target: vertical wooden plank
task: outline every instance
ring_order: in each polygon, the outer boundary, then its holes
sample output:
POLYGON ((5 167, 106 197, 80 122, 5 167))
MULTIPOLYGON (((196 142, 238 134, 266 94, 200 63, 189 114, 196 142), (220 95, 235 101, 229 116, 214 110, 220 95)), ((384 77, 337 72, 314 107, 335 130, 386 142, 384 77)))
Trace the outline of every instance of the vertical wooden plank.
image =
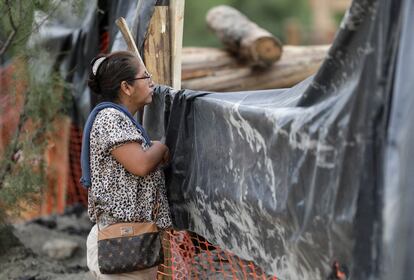
POLYGON ((155 83, 172 86, 171 75, 171 59, 170 36, 169 8, 166 4, 161 6, 155 6, 155 8, 148 28, 147 37, 144 43, 144 62, 149 72, 153 75, 153 79, 155 83))
POLYGON ((332 0, 312 0, 310 1, 313 17, 313 43, 320 44, 331 43, 333 39, 336 29, 332 14, 330 2, 332 0))
MULTIPOLYGON (((149 72, 153 75, 153 79, 155 83, 172 86, 171 42, 170 15, 168 1, 160 1, 155 7, 147 32, 147 37, 144 43, 144 62, 149 72)), ((158 275, 157 279, 161 280, 168 279, 172 279, 172 269, 170 246, 168 238, 169 234, 163 234, 163 243, 165 258, 164 265, 159 266, 160 272, 158 275)), ((151 110, 144 110, 144 128, 147 119, 156 119, 162 117, 151 114, 151 110)))
POLYGON ((182 62, 181 62, 183 34, 184 14, 185 0, 170 0, 170 15, 171 37, 171 58, 172 80, 172 87, 176 89, 181 89, 181 68, 182 62))

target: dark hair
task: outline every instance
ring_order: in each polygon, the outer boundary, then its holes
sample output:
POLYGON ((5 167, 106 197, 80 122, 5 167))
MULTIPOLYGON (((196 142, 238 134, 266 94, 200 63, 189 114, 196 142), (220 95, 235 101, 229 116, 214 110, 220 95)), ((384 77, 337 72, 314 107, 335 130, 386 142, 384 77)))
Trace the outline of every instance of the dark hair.
POLYGON ((107 55, 101 54, 94 58, 91 63, 91 68, 88 81, 88 85, 92 91, 108 100, 113 101, 117 99, 121 81, 131 81, 137 75, 140 65, 137 61, 137 57, 133 53, 126 51, 118 51, 107 55), (96 61, 104 56, 106 58, 99 65, 96 71, 96 74, 93 73, 92 68, 96 61))

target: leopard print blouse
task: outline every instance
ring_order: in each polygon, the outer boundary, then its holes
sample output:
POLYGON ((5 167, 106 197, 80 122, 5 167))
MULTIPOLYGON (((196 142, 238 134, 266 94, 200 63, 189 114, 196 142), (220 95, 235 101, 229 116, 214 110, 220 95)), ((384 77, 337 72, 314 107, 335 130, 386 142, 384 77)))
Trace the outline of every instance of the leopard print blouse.
POLYGON ((118 162, 113 157, 110 152, 121 145, 128 142, 139 142, 144 150, 148 149, 149 145, 145 143, 144 139, 141 133, 125 114, 113 108, 106 108, 99 112, 96 117, 91 130, 90 139, 90 157, 91 179, 92 184, 88 192, 88 213, 91 220, 96 223, 95 212, 99 215, 98 219, 100 224, 106 225, 121 222, 148 222, 152 221, 154 203, 157 195, 156 190, 158 190, 158 200, 159 206, 158 215, 156 223, 159 228, 164 229, 171 226, 171 219, 166 194, 164 175, 162 169, 157 169, 144 177, 137 176, 130 173, 118 162))

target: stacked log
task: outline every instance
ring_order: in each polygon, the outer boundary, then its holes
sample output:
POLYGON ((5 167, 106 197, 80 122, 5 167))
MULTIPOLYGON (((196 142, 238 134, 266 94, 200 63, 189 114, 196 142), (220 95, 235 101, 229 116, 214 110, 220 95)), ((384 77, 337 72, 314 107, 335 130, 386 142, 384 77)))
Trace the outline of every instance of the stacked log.
POLYGON ((223 5, 212 8, 207 14, 206 21, 208 26, 223 43, 224 49, 194 47, 182 49, 182 87, 187 89, 213 91, 237 91, 282 88, 291 87, 313 74, 317 71, 325 57, 329 48, 329 45, 315 46, 286 46, 282 47, 280 40, 267 31, 260 27, 238 11, 228 6, 223 5))
POLYGON ((256 90, 261 89, 287 88, 296 84, 313 74, 318 70, 328 51, 330 45, 323 45, 319 46, 284 46, 283 53, 279 61, 275 62, 268 68, 256 67, 252 67, 248 64, 242 62, 225 50, 210 48, 183 48, 182 59, 182 87, 187 89, 226 92, 227 91, 256 90))
POLYGON ((244 60, 249 64, 266 67, 271 65, 280 58, 282 51, 282 45, 279 39, 266 30, 260 27, 238 11, 230 6, 220 5, 209 10, 206 17, 206 21, 208 26, 217 36, 228 50, 244 60))

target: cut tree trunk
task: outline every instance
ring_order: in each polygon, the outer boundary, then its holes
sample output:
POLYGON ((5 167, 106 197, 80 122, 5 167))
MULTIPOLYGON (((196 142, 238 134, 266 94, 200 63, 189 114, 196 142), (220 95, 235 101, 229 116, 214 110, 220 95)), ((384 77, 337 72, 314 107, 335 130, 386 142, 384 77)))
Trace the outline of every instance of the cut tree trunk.
POLYGON ((280 58, 282 51, 282 45, 280 41, 270 33, 249 20, 246 16, 242 14, 234 8, 224 5, 220 5, 209 10, 206 17, 207 24, 211 30, 213 30, 218 37, 229 50, 246 60, 249 65, 269 66, 271 65, 280 58))
POLYGON ((187 89, 213 91, 231 91, 252 90, 282 88, 290 87, 305 79, 316 72, 319 68, 327 53, 330 46, 326 45, 320 46, 285 46, 283 56, 269 68, 264 69, 240 64, 237 59, 227 52, 223 50, 208 48, 183 48, 182 62, 183 78, 182 87, 187 89))

